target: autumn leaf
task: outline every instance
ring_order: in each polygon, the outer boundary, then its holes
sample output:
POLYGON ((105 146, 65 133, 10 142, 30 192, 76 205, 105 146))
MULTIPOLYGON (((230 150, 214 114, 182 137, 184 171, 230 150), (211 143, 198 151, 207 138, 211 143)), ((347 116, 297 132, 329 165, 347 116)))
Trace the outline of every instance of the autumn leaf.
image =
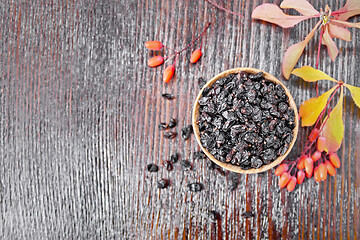
POLYGON ((299 114, 302 120, 302 126, 312 126, 316 121, 319 115, 325 107, 330 96, 336 88, 338 86, 334 86, 334 87, 320 96, 309 99, 302 103, 299 110, 299 114))
POLYGON ((337 16, 337 19, 345 21, 351 17, 360 14, 360 1, 358 0, 348 0, 344 7, 339 9, 339 10, 333 12, 333 15, 337 16))
POLYGON ((258 19, 273 23, 285 28, 293 27, 293 26, 306 19, 312 18, 312 16, 293 16, 285 14, 277 5, 273 4, 265 3, 255 8, 252 13, 252 18, 258 19))
POLYGON ((322 43, 327 46, 327 49, 330 57, 332 61, 335 61, 335 59, 337 56, 339 52, 338 48, 337 48, 335 43, 332 39, 330 35, 329 36, 328 28, 326 28, 322 38, 323 42, 322 43))
POLYGON ((299 43, 295 44, 288 48, 284 56, 282 67, 283 74, 287 80, 290 76, 291 72, 295 66, 302 53, 303 52, 305 47, 310 40, 314 35, 314 34, 321 22, 319 21, 317 24, 310 33, 306 36, 305 40, 299 43))
POLYGON ((337 104, 333 110, 332 110, 323 126, 323 129, 321 133, 322 136, 325 137, 325 151, 329 153, 335 152, 340 148, 344 135, 344 127, 342 115, 343 109, 343 89, 341 86, 341 92, 339 100, 337 104))
POLYGON ((336 38, 341 39, 347 41, 351 41, 351 32, 347 29, 343 27, 338 26, 334 24, 329 24, 329 33, 332 38, 336 38))
POLYGON ((287 9, 288 8, 292 8, 296 10, 300 13, 306 16, 316 15, 320 13, 307 1, 305 0, 284 0, 279 7, 287 9))
POLYGON ((344 84, 350 91, 353 99, 356 105, 360 108, 360 88, 358 87, 353 86, 348 84, 344 84))
POLYGON ((293 74, 299 77, 301 77, 304 81, 311 82, 315 82, 319 80, 329 80, 337 83, 338 81, 331 77, 326 74, 320 70, 315 69, 310 66, 304 66, 300 68, 298 68, 293 70, 292 73, 293 74))

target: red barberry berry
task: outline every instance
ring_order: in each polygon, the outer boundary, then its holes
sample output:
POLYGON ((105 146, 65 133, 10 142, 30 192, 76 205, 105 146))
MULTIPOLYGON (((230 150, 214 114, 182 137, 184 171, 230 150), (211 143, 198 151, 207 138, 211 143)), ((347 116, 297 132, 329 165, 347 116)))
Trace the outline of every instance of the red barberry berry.
POLYGON ((340 160, 337 154, 334 152, 335 153, 331 153, 329 156, 329 158, 331 162, 334 166, 334 167, 339 168, 341 164, 340 161, 340 160))
POLYGON ((298 171, 297 176, 297 184, 302 184, 305 178, 305 174, 304 171, 298 171))
POLYGON ((281 176, 279 180, 279 187, 282 188, 286 186, 290 180, 290 174, 288 172, 284 172, 281 176))
POLYGON ((327 168, 325 164, 323 163, 321 163, 318 167, 319 175, 321 180, 324 181, 326 180, 327 176, 327 168))
POLYGON ((325 161, 325 166, 326 164, 327 171, 329 175, 334 176, 336 174, 336 170, 332 163, 329 161, 325 161))
POLYGON ((148 61, 148 66, 151 67, 156 67, 161 65, 162 63, 163 65, 164 59, 162 56, 155 56, 151 58, 148 61))
POLYGON ((289 167, 288 164, 282 163, 284 164, 279 165, 275 171, 275 175, 278 176, 282 175, 284 172, 288 171, 289 167))
POLYGON ((321 152, 317 151, 315 151, 311 157, 312 158, 314 162, 320 159, 321 157, 321 152))
POLYGON ((296 185, 297 181, 297 180, 293 175, 290 179, 290 180, 287 185, 287 190, 290 192, 292 192, 294 189, 296 185))
POLYGON ((309 158, 305 159, 305 171, 308 178, 309 178, 309 176, 311 177, 313 173, 313 160, 312 158, 309 158))
POLYGON ((319 152, 323 152, 325 149, 326 141, 325 137, 319 137, 317 141, 317 149, 319 152))
POLYGON ((163 46, 163 44, 159 41, 148 41, 145 43, 145 47, 151 50, 160 50, 163 46))
POLYGON ((199 49, 197 49, 193 51, 191 56, 190 61, 191 63, 195 63, 201 58, 202 54, 201 50, 199 49))
POLYGON ((305 168, 305 159, 309 157, 305 155, 302 155, 300 158, 298 164, 297 162, 297 167, 300 171, 301 170, 305 168))
POLYGON ((309 136, 309 140, 312 141, 313 141, 318 137, 319 133, 319 129, 318 128, 314 128, 311 132, 309 136))
POLYGON ((321 178, 319 172, 319 167, 317 166, 314 171, 314 178, 316 182, 320 182, 321 180, 321 178))
POLYGON ((163 80, 166 84, 167 83, 170 81, 174 74, 175 70, 175 69, 174 65, 169 65, 171 66, 168 66, 165 70, 163 74, 163 80))

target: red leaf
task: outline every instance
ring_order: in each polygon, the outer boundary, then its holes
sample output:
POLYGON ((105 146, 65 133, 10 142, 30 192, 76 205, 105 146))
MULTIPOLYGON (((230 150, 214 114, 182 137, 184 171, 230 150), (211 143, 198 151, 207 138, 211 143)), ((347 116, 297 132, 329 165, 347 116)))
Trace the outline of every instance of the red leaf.
POLYGON ((323 34, 323 39, 322 37, 323 42, 322 43, 327 46, 327 49, 329 54, 332 61, 336 61, 335 60, 339 52, 338 48, 337 48, 335 43, 330 36, 328 30, 328 28, 326 28, 324 33, 323 34))
POLYGON ((336 88, 338 86, 334 86, 334 87, 320 96, 309 99, 302 103, 299 110, 299 114, 302 119, 302 126, 312 126, 316 121, 319 115, 325 107, 329 97, 336 88))
POLYGON ((343 27, 338 26, 334 24, 333 25, 331 21, 328 25, 329 29, 329 33, 332 38, 336 38, 341 39, 347 41, 351 41, 351 32, 347 29, 343 27))
POLYGON ((344 7, 332 13, 334 14, 331 15, 337 16, 337 19, 340 20, 346 21, 348 19, 353 16, 358 15, 360 14, 360 1, 358 0, 348 0, 344 7), (340 13, 341 14, 336 15, 338 14, 336 13, 340 13))
POLYGON ((255 8, 252 13, 252 18, 258 19, 273 23, 278 25, 284 28, 287 28, 292 27, 298 23, 306 19, 312 18, 314 16, 293 16, 285 14, 277 5, 273 4, 265 3, 255 8))
POLYGON ((280 7, 283 8, 292 8, 296 10, 300 13, 307 16, 316 15, 320 13, 307 1, 305 0, 285 0, 281 3, 280 7))
POLYGON ((360 108, 360 89, 359 87, 351 86, 353 85, 344 84, 350 91, 353 99, 356 105, 360 108))
POLYGON ((337 104, 334 109, 330 113, 328 118, 323 127, 323 129, 321 135, 325 137, 326 141, 325 142, 325 151, 329 153, 331 153, 335 152, 340 148, 344 135, 344 127, 342 115, 343 109, 343 89, 341 86, 341 92, 339 100, 337 104))
POLYGON ((284 56, 282 67, 283 74, 287 80, 288 80, 293 69, 301 55, 305 47, 310 40, 314 35, 314 34, 321 22, 322 21, 319 21, 309 34, 306 36, 305 40, 299 43, 293 45, 288 48, 284 56))

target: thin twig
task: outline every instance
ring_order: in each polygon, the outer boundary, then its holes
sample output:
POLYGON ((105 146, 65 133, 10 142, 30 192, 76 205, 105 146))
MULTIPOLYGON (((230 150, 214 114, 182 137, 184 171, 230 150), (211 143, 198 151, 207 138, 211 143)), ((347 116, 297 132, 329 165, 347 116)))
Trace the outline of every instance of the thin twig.
POLYGON ((219 5, 213 1, 211 0, 205 0, 208 2, 218 8, 230 14, 236 15, 240 17, 244 17, 238 13, 234 12, 231 11, 219 5))

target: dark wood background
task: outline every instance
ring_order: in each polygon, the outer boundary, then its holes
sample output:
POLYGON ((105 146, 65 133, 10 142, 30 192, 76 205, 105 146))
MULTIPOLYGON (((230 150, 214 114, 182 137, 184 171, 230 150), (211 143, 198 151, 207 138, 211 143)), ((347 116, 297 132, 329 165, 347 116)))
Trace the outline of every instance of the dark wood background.
MULTIPOLYGON (((1 0, 0 6, 0 239, 236 239, 360 239, 359 203, 360 198, 360 112, 348 96, 345 101, 345 137, 340 152, 342 164, 336 175, 319 184, 311 178, 291 193, 279 189, 274 170, 259 174, 239 176, 240 184, 234 192, 228 190, 228 172, 209 171, 205 161, 192 161, 192 154, 199 149, 193 136, 187 142, 178 137, 173 140, 164 139, 157 127, 159 123, 174 117, 178 119, 177 132, 191 121, 191 106, 199 90, 197 78, 209 79, 216 74, 229 68, 247 66, 262 69, 284 80, 280 72, 284 52, 292 44, 302 40, 314 25, 315 19, 301 23, 293 29, 284 29, 267 23, 251 20, 250 15, 255 6, 267 1, 253 0, 245 1, 216 0, 221 5, 245 16, 240 18, 217 9, 204 0, 188 0, 52 1, 15 1, 1 0), (145 65, 151 54, 144 46, 144 42, 156 39, 171 47, 179 49, 189 43, 210 20, 213 24, 205 35, 202 60, 194 65, 189 63, 190 49, 182 54, 177 63, 175 77, 168 85, 161 82, 162 72, 169 63, 153 70, 145 65), (160 167, 159 173, 148 173, 144 167, 151 162, 159 165, 175 152, 180 153, 182 159, 190 159, 194 169, 184 173, 177 164, 171 173, 160 167), (198 193, 188 192, 186 184, 197 180, 204 184, 205 189, 198 193), (156 181, 162 177, 170 179, 172 184, 167 190, 157 190, 156 181), (207 212, 215 209, 222 217, 216 222, 209 221, 207 212), (176 95, 175 101, 165 101, 160 95, 166 92, 176 95), (247 210, 253 212, 255 217, 245 219, 240 215, 247 210)), ((353 41, 349 42, 335 40, 341 52, 333 64, 324 47, 321 52, 320 69, 337 79, 360 86, 359 51, 360 30, 351 29, 353 41)), ((313 86, 294 77, 284 83, 293 95, 297 104, 316 95, 313 86)), ((317 42, 317 36, 307 47, 297 66, 315 65, 317 42)), ((302 129, 290 157, 296 157, 310 130, 302 129)), ((345 4, 345 0, 312 1, 317 10, 328 2, 334 11, 345 4)), ((320 82, 320 91, 327 89, 332 83, 320 82)), ((359 16, 349 21, 360 21, 359 16)))

